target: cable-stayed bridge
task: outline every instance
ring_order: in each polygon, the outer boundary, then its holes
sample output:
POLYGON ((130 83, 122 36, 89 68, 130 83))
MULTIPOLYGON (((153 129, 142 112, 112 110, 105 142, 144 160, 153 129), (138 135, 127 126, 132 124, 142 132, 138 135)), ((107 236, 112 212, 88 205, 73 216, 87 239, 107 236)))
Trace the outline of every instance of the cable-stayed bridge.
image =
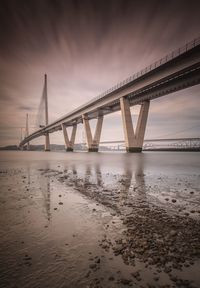
POLYGON ((44 124, 39 124, 41 128, 28 136, 26 132, 26 137, 20 142, 19 146, 22 147, 34 139, 43 135, 45 136, 45 150, 50 151, 50 145, 49 134, 62 129, 66 148, 66 151, 73 151, 75 140, 77 125, 83 123, 84 125, 88 150, 90 152, 97 152, 99 147, 101 133, 104 115, 121 110, 122 119, 124 132, 125 144, 127 152, 141 152, 143 146, 145 131, 148 115, 150 103, 153 99, 167 95, 176 91, 196 85, 200 83, 200 37, 188 43, 184 46, 170 53, 144 69, 121 82, 95 98, 51 123, 48 122, 47 80, 46 74, 45 78, 40 109, 40 116, 42 104, 46 112, 44 113, 45 119, 44 124), (136 105, 141 106, 136 128, 134 130, 132 121, 130 107, 136 105), (90 119, 97 119, 96 129, 93 137, 91 132, 90 123, 90 119), (73 127, 71 137, 69 137, 67 130, 69 126, 73 127))

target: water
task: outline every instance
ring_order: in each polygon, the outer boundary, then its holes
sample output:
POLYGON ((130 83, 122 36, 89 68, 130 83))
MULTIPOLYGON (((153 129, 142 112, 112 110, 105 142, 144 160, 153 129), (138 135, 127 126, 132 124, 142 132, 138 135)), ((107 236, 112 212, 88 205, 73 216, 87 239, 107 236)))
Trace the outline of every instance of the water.
POLYGON ((200 211, 200 153, 166 152, 150 152, 138 154, 112 153, 70 153, 14 151, 10 152, 0 152, 0 179, 1 183, 0 202, 0 287, 95 287, 164 287, 176 287, 177 283, 185 287, 200 287, 200 280, 198 272, 200 265, 199 229, 200 211), (129 230, 136 226, 135 231, 132 235, 129 230), (152 247, 149 238, 156 243, 152 247), (162 259, 154 261, 158 254, 162 259), (175 254, 168 261, 170 253, 175 254), (123 245, 120 253, 118 245, 123 245), (170 250, 174 242, 175 248, 170 250))

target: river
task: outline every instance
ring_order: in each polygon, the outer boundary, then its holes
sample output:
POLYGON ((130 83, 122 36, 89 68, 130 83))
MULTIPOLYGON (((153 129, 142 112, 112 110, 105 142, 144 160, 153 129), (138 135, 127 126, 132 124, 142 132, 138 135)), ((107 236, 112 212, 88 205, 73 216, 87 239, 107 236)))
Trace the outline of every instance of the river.
POLYGON ((199 229, 200 213, 200 153, 194 152, 146 152, 137 154, 117 153, 81 153, 14 151, 1 151, 0 157, 0 287, 5 288, 17 287, 30 288, 47 288, 116 287, 200 287, 200 233, 199 229))

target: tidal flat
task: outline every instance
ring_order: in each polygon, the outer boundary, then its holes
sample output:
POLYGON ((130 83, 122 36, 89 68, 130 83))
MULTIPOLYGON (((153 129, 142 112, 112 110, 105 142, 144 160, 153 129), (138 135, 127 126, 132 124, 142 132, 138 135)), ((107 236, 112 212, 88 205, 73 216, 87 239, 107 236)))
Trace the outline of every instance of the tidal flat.
POLYGON ((200 287, 200 153, 194 152, 148 152, 135 154, 115 153, 78 153, 15 151, 11 152, 6 151, 0 153, 0 286, 4 288, 19 287, 32 288, 61 287, 65 288, 98 287, 106 288, 115 287, 200 287))

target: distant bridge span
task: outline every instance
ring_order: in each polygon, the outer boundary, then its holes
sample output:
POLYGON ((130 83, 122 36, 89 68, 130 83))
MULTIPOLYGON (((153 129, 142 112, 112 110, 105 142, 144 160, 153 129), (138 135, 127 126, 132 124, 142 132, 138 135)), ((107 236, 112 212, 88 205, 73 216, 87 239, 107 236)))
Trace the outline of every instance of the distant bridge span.
POLYGON ((85 128, 88 151, 98 151, 103 120, 104 115, 121 110, 124 131, 126 150, 129 152, 140 152, 142 149, 149 108, 150 101, 154 99, 200 83, 200 37, 187 44, 183 47, 167 55, 141 71, 123 81, 87 103, 70 112, 52 123, 48 124, 47 86, 47 79, 45 74, 44 94, 45 92, 46 122, 46 126, 27 136, 21 142, 19 146, 22 147, 35 138, 45 135, 45 150, 50 150, 49 134, 59 130, 63 130, 64 138, 67 151, 73 151, 75 139, 77 124, 83 123, 85 128), (130 106, 141 105, 137 126, 134 132, 131 116, 130 106), (89 120, 97 118, 96 130, 93 138, 91 131, 89 120), (66 127, 73 126, 71 138, 69 138, 66 127))
MULTIPOLYGON (((200 138, 198 137, 194 138, 165 138, 149 139, 144 139, 144 142, 161 142, 176 141, 200 141, 200 138)), ((112 141, 101 141, 100 144, 120 144, 124 143, 124 140, 118 140, 114 141, 110 140, 112 141)))

